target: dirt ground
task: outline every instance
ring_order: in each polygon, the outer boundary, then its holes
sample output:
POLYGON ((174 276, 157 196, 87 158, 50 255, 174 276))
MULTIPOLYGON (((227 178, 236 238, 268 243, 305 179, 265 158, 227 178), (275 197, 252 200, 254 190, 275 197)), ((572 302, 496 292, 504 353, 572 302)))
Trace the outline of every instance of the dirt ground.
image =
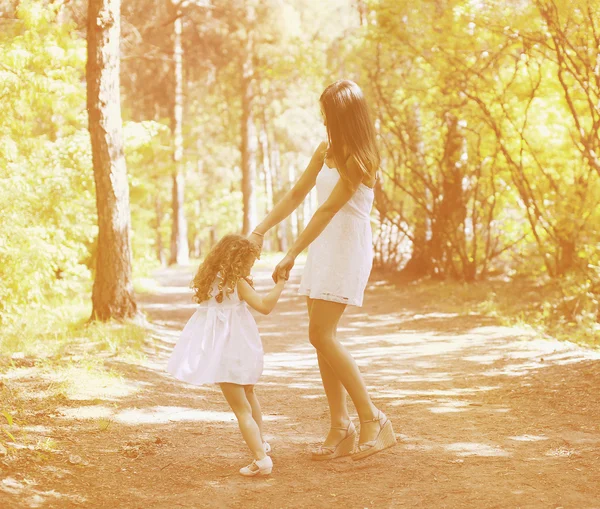
MULTIPOLYGON (((358 361, 376 404, 392 419, 399 445, 359 463, 346 458, 330 462, 311 462, 308 449, 326 435, 328 416, 314 352, 308 341, 305 302, 296 292, 300 272, 296 268, 277 309, 269 316, 256 316, 265 346, 265 371, 257 389, 265 417, 266 435, 273 447, 274 472, 270 477, 247 479, 236 472, 250 460, 234 419, 217 388, 188 386, 173 379, 163 370, 177 334, 194 310, 188 287, 191 269, 162 270, 157 276, 162 288, 139 299, 154 326, 154 337, 148 344, 147 360, 139 364, 106 360, 119 376, 119 391, 59 402, 55 415, 41 415, 29 428, 55 440, 61 452, 26 465, 1 463, 0 507, 205 508, 470 508, 600 508, 600 354, 566 343, 537 339, 527 330, 499 326, 493 319, 472 315, 440 314, 435 302, 420 302, 411 287, 396 288, 376 278, 369 284, 363 308, 348 308, 338 334, 358 361)), ((258 290, 269 287, 269 271, 262 269, 254 276, 258 290)), ((28 384, 27 377, 10 382, 28 384)))

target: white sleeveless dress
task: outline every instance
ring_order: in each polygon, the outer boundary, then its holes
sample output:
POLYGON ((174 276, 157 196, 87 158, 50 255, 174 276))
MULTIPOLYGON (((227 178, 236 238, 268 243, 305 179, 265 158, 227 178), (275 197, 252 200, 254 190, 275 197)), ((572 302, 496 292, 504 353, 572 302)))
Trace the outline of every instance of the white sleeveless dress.
MULTIPOLYGON (((364 292, 372 269, 373 258, 372 233, 370 221, 370 214, 374 199, 374 190, 361 183, 352 197, 337 213, 319 236, 310 245, 300 286, 299 293, 314 299, 326 300, 356 306, 362 306, 364 292)), ((319 207, 325 202, 340 179, 337 169, 324 165, 317 176, 316 187, 319 207)))
MULTIPOLYGON (((223 302, 219 303, 212 297, 207 301, 201 303, 184 328, 168 362, 167 371, 179 380, 196 385, 225 382, 243 385, 253 385, 258 381, 263 369, 263 348, 256 323, 246 303, 238 298, 237 287, 232 295, 223 298, 223 302)), ((216 282, 211 292, 214 297, 218 292, 216 282)))

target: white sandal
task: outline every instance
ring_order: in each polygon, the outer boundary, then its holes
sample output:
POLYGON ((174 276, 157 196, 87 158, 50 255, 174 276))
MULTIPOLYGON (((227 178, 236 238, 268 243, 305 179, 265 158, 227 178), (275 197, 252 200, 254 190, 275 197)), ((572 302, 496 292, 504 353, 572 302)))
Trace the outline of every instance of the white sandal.
POLYGON ((247 466, 240 469, 239 471, 241 475, 249 477, 265 475, 269 475, 272 471, 273 463, 270 457, 266 455, 266 457, 260 460, 253 460, 251 464, 247 466))
POLYGON ((386 417, 384 413, 378 410, 377 416, 376 418, 364 421, 361 424, 379 421, 380 429, 375 439, 364 443, 359 443, 356 451, 352 456, 352 460, 359 460, 364 459, 374 454, 392 446, 396 445, 397 441, 393 430, 391 421, 386 417))
POLYGON ((351 421, 347 427, 331 427, 331 429, 342 430, 346 432, 345 436, 334 446, 327 446, 321 445, 313 450, 311 459, 315 461, 324 461, 346 456, 352 455, 355 449, 356 437, 356 430, 354 425, 351 421))
POLYGON ((270 445, 267 441, 265 441, 263 442, 263 446, 265 453, 266 454, 270 454, 270 453, 272 449, 270 445))

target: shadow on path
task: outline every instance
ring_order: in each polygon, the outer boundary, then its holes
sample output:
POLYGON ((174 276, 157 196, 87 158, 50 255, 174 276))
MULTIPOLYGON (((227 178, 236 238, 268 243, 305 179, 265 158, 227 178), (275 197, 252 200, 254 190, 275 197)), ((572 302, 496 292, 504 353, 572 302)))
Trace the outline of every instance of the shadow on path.
MULTIPOLYGON (((357 360, 374 400, 393 421, 400 445, 359 464, 347 459, 326 463, 311 463, 306 449, 325 435, 329 419, 314 350, 308 342, 305 303, 296 293, 300 267, 296 269, 273 315, 257 317, 265 349, 265 370, 258 388, 265 416, 266 437, 272 442, 275 471, 270 478, 246 480, 236 473, 249 459, 233 416, 216 388, 184 385, 164 372, 166 361, 180 330, 195 309, 188 286, 193 268, 162 269, 156 276, 161 286, 154 294, 140 296, 140 303, 154 325, 145 361, 135 364, 112 359, 105 362, 121 380, 117 393, 62 401, 52 425, 54 437, 68 446, 68 453, 59 464, 48 464, 44 482, 28 484, 24 476, 5 477, 0 492, 13 507, 261 507, 441 507, 600 507, 600 354, 571 344, 535 338, 530 331, 499 326, 494 320, 481 316, 431 312, 432 304, 417 301, 410 291, 374 280, 369 287, 363 308, 349 308, 340 323, 339 336, 357 360)), ((269 271, 259 268, 254 280, 259 291, 270 287, 269 271)))

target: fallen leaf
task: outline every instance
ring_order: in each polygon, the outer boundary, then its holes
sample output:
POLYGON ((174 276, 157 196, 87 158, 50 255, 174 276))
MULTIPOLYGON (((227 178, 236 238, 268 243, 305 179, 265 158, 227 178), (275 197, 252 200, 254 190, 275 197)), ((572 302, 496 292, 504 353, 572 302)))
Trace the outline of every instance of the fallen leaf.
POLYGON ((82 462, 82 458, 80 456, 76 455, 70 455, 69 458, 69 462, 72 464, 79 464, 82 462))

